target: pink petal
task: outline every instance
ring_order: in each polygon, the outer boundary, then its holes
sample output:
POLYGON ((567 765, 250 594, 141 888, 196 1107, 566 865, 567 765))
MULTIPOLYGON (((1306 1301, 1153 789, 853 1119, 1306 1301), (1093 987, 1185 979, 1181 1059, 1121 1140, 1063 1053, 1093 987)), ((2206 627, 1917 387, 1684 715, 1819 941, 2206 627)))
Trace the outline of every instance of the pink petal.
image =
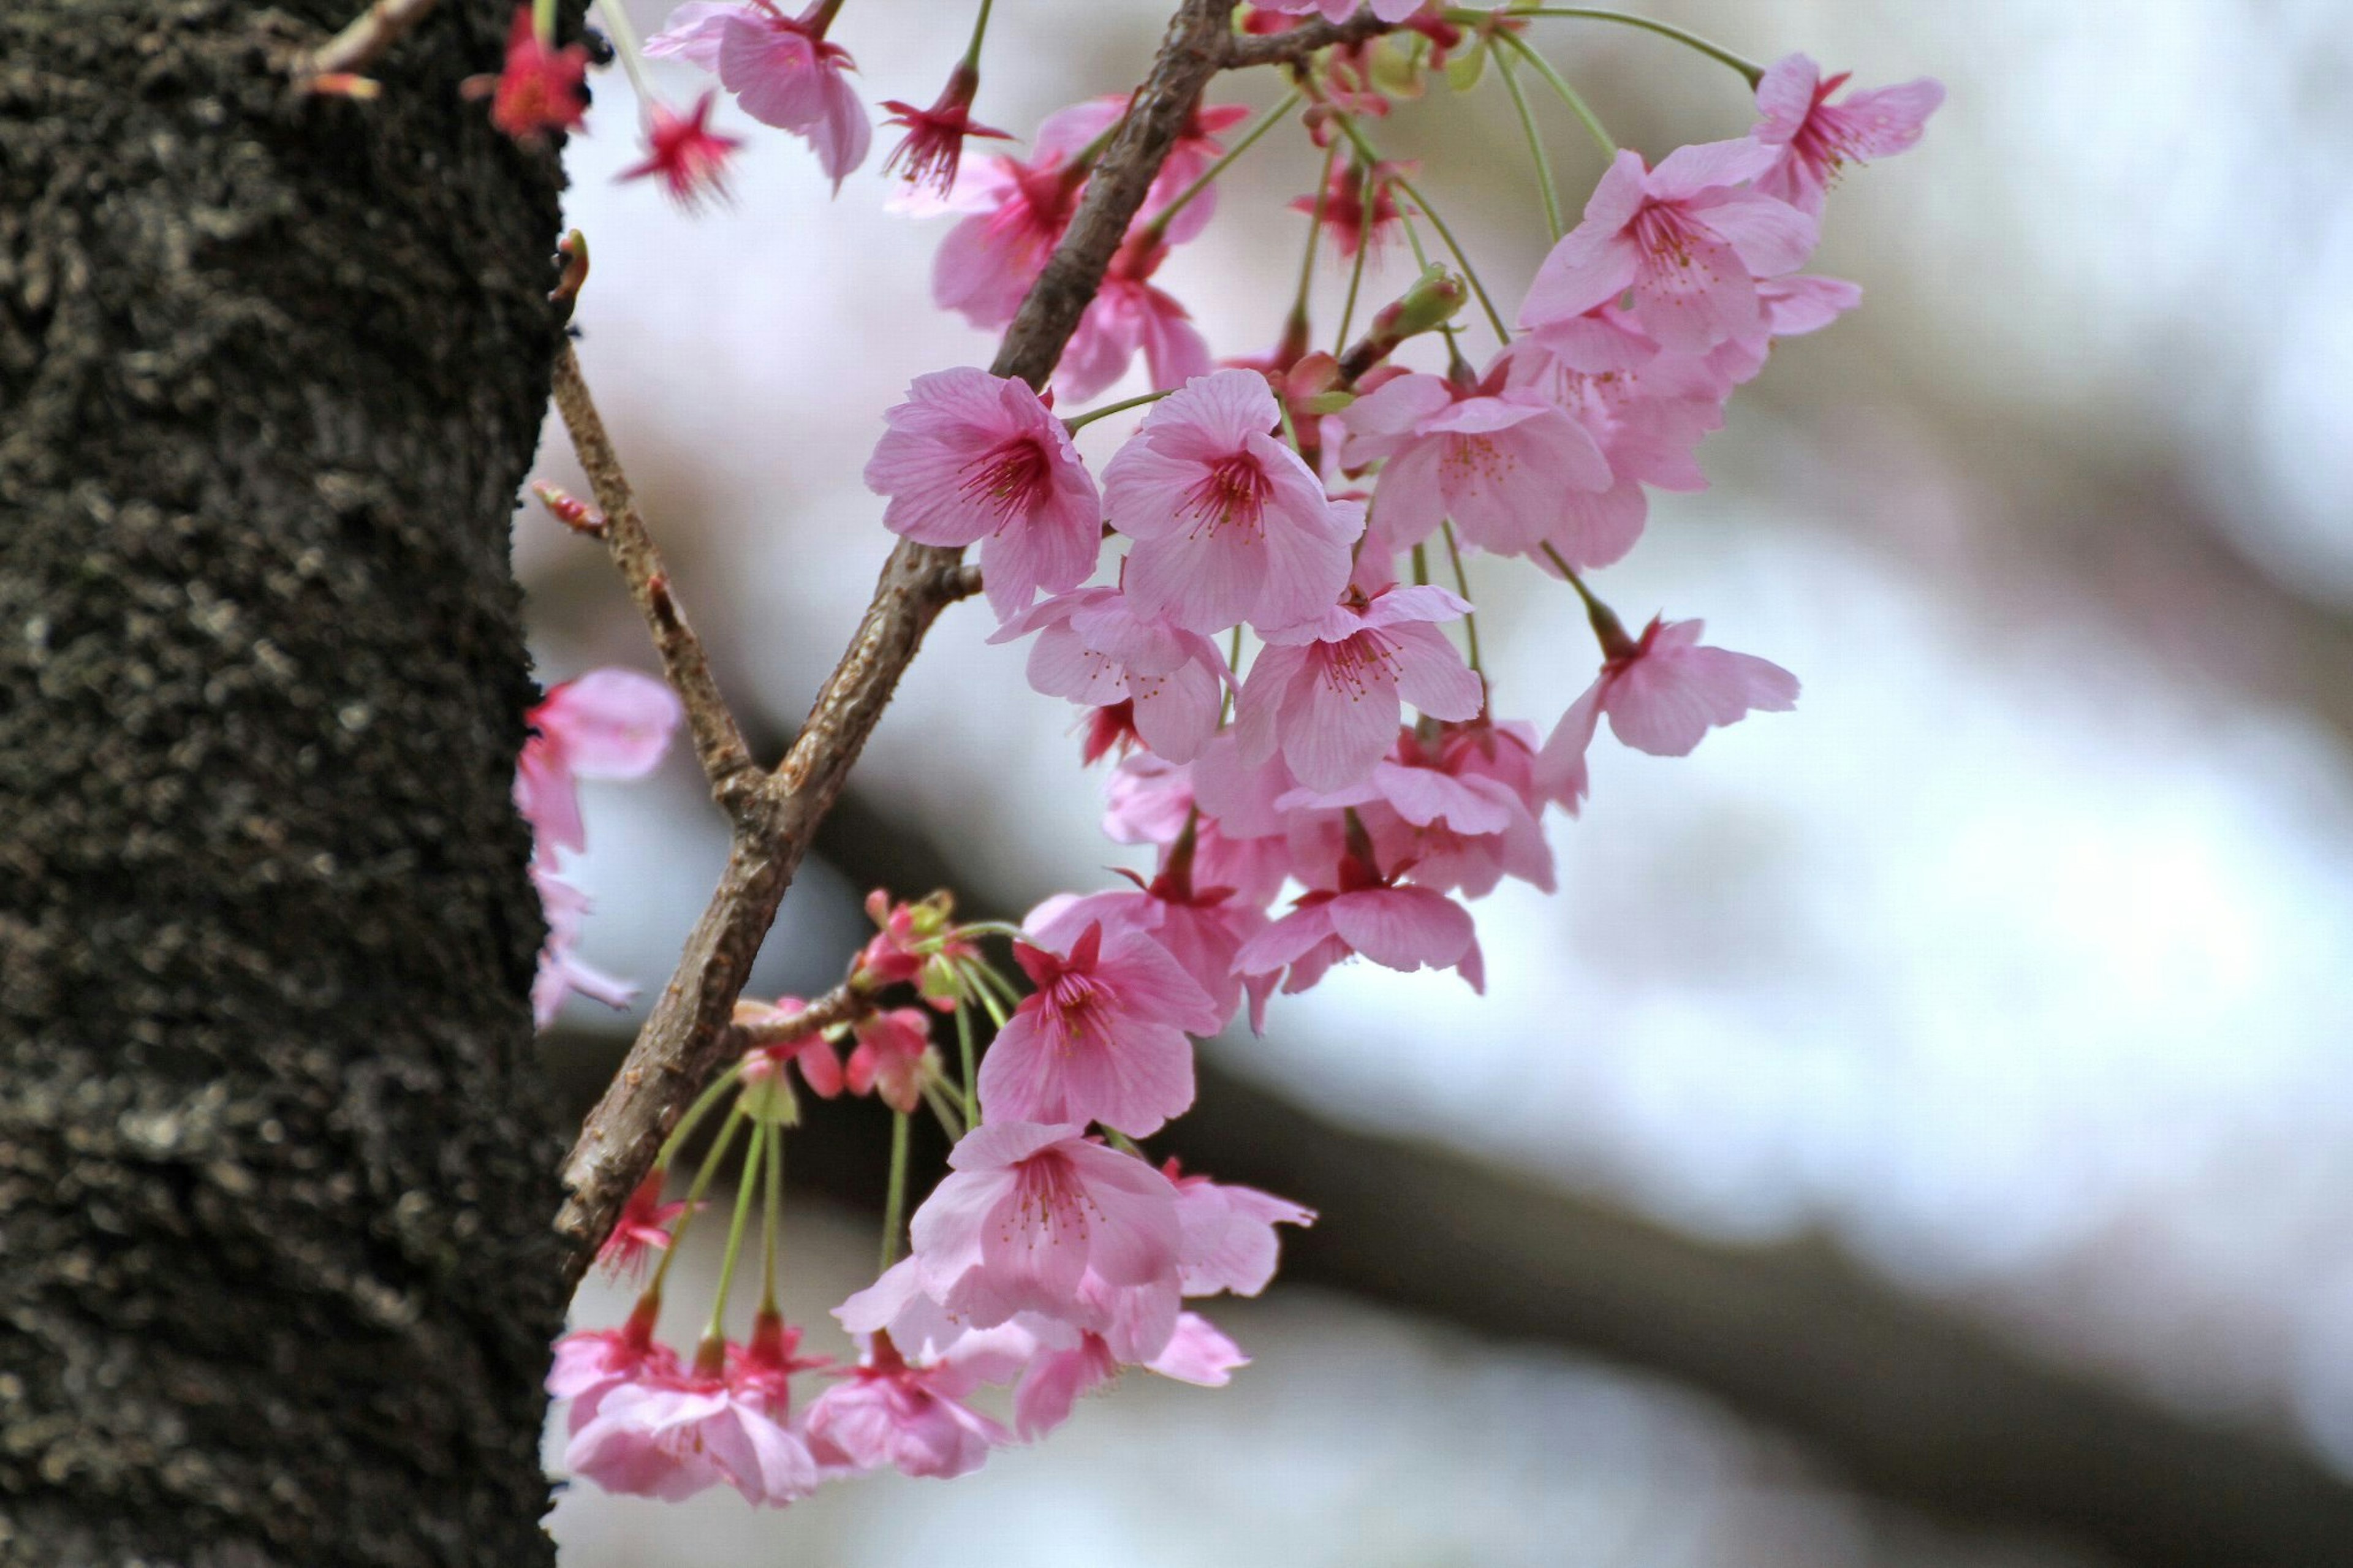
POLYGON ((1472 917, 1455 902, 1430 889, 1409 886, 1341 894, 1330 901, 1335 932, 1359 953, 1384 966, 1408 972, 1421 966, 1446 967, 1460 959, 1474 937, 1472 917))
POLYGON ((1165 1351, 1145 1364, 1155 1373, 1200 1386, 1221 1387, 1229 1383, 1231 1371, 1249 1363, 1249 1359, 1232 1341, 1198 1314, 1183 1312, 1165 1351))
POLYGON ((575 776, 620 780, 642 777, 658 763, 683 716, 683 705, 668 685, 659 679, 623 668, 598 668, 559 686, 532 714, 533 725, 559 742, 565 761, 575 776))

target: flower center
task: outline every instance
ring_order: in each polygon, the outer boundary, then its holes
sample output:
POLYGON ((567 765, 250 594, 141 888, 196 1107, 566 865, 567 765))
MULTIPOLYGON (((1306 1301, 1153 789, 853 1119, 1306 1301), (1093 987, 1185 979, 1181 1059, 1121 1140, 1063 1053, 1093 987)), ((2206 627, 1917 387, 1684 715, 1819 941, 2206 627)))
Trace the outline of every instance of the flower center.
POLYGON ((1009 437, 963 468, 958 491, 966 500, 996 514, 998 530, 1037 510, 1046 500, 1050 489, 1049 458, 1041 445, 1032 435, 1009 437))
POLYGON ((1091 1227, 1090 1211, 1096 1208, 1083 1184, 1076 1180, 1067 1159, 1050 1152, 1020 1163, 1016 1188, 1014 1222, 1021 1230, 1047 1232, 1050 1245, 1060 1245, 1066 1239, 1084 1248, 1091 1227))
POLYGON ((1188 492, 1179 515, 1198 519, 1193 536, 1215 535, 1220 528, 1234 525, 1254 539, 1263 534, 1263 512, 1274 490, 1271 480, 1254 458, 1246 452, 1237 452, 1218 459, 1188 492))
POLYGON ((1311 652, 1322 681, 1334 693, 1355 702, 1373 694, 1388 695, 1395 690, 1398 659, 1393 643, 1378 632, 1367 629, 1335 642, 1316 644, 1311 652))

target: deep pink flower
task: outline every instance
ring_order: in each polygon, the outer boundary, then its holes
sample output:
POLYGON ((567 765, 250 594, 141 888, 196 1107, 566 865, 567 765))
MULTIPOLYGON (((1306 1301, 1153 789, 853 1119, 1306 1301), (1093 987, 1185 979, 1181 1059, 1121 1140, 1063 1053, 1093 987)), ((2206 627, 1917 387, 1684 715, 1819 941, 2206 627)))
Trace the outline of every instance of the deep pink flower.
MULTIPOLYGON (((1398 235, 1406 211, 1394 198, 1392 178, 1401 168, 1409 174, 1416 165, 1377 162, 1372 167, 1372 197, 1368 206, 1365 195, 1366 171, 1362 164, 1353 160, 1335 165, 1325 184, 1321 202, 1321 224, 1326 241, 1339 259, 1353 259, 1360 246, 1366 249, 1368 262, 1379 259, 1398 235)), ((1294 210, 1313 216, 1319 210, 1315 195, 1294 197, 1289 205, 1294 210)))
POLYGON ((1173 1160, 1164 1168, 1176 1185, 1181 1230, 1179 1279, 1185 1296, 1200 1296, 1226 1292, 1256 1297, 1271 1279, 1279 1260, 1280 1245, 1273 1227, 1278 1224, 1311 1226, 1317 1215, 1313 1210, 1251 1187, 1215 1183, 1206 1176, 1181 1174, 1173 1160))
POLYGON ((985 1121, 950 1151, 951 1171, 913 1216, 913 1279, 930 1299, 975 1327, 987 1328, 1026 1310, 1103 1329, 1108 1315, 1085 1297, 1088 1286, 1150 1286, 1174 1299, 1180 1237, 1175 1190, 1166 1176, 1145 1162, 1091 1142, 1078 1125, 985 1121))
POLYGON ((1313 985, 1333 964, 1356 953, 1396 970, 1455 967, 1476 990, 1483 990, 1483 973, 1471 916, 1457 904, 1435 889, 1398 884, 1393 875, 1385 879, 1354 852, 1343 854, 1337 865, 1336 888, 1314 889, 1240 951, 1235 964, 1245 976, 1286 972, 1282 992, 1294 994, 1313 985))
POLYGON ((873 1333, 848 1380, 821 1394, 810 1405, 806 1423, 813 1445, 836 1450, 862 1470, 890 1466, 910 1476, 948 1479, 980 1468, 992 1447, 1009 1443, 1013 1437, 999 1424, 962 1403, 980 1380, 952 1356, 932 1366, 910 1366, 886 1332, 873 1333))
POLYGON ((1240 760, 1253 767, 1279 751, 1300 784, 1319 791, 1338 790, 1364 779, 1395 739, 1402 700, 1434 719, 1466 720, 1477 713, 1484 699, 1479 680, 1435 623, 1461 616, 1471 606, 1451 591, 1426 585, 1385 590, 1367 598, 1357 592, 1313 618, 1261 634, 1267 642, 1250 668, 1236 711, 1240 760))
POLYGON ((1710 728, 1731 724, 1751 711, 1781 711, 1792 710, 1800 687, 1795 675, 1760 658, 1697 644, 1704 625, 1699 620, 1667 623, 1655 616, 1637 642, 1617 634, 1624 645, 1610 653, 1598 679, 1564 715, 1540 752, 1536 774, 1540 788, 1573 813, 1588 790, 1586 754, 1604 713, 1619 741, 1630 747, 1657 755, 1680 756, 1692 752, 1710 728))
POLYGON ((1926 78, 1888 88, 1855 92, 1835 106, 1827 100, 1850 79, 1847 72, 1822 80, 1815 62, 1800 52, 1782 58, 1767 69, 1757 87, 1757 102, 1763 118, 1750 135, 1776 153, 1775 160, 1755 177, 1755 188, 1818 218, 1828 189, 1845 165, 1900 153, 1918 142, 1927 118, 1942 103, 1946 92, 1940 82, 1926 78))
POLYGON ((1154 752, 1176 763, 1190 759, 1217 730, 1228 673, 1223 655, 1208 638, 1140 614, 1119 589, 1088 586, 1046 600, 1009 621, 989 640, 1000 642, 1036 633, 1027 667, 1030 685, 1039 692, 1101 708, 1127 702, 1134 731, 1154 752))
POLYGON ((1520 325, 1532 330, 1580 315, 1631 289, 1634 312, 1643 330, 1662 347, 1696 353, 1753 329, 1760 314, 1756 280, 1797 270, 1812 250, 1817 237, 1814 219, 1771 197, 1740 185, 1769 166, 1774 152, 1756 142, 1742 140, 1682 147, 1650 172, 1638 153, 1622 150, 1600 181, 1578 226, 1557 244, 1540 268, 1520 311, 1520 325))
POLYGON ((640 163, 620 172, 617 180, 659 175, 671 198, 691 211, 707 197, 725 198, 725 163, 730 155, 743 144, 740 139, 710 131, 707 125, 715 95, 705 91, 688 115, 681 117, 659 102, 651 103, 646 131, 648 157, 640 163))
POLYGON ((799 18, 786 18, 770 0, 721 5, 697 0, 673 11, 669 27, 647 39, 644 52, 650 57, 676 56, 714 72, 752 119, 807 138, 836 187, 863 162, 871 143, 871 123, 844 73, 855 68, 846 50, 826 40, 816 26, 817 5, 799 18))
POLYGON ((1065 427, 1026 383, 962 367, 916 377, 907 401, 887 411, 885 433, 863 471, 869 488, 892 498, 883 516, 886 527, 918 542, 949 547, 980 543, 985 591, 1001 618, 1026 609, 1040 587, 1054 593, 1074 587, 1092 573, 1100 549, 1102 511, 1098 492, 1065 427))
POLYGON ((1133 604, 1189 630, 1212 634, 1245 621, 1261 627, 1285 625, 1316 615, 1336 596, 1349 574, 1349 544, 1362 533, 1361 509, 1327 500, 1321 483, 1295 452, 1270 434, 1281 416, 1265 379, 1252 371, 1226 370, 1196 379, 1153 406, 1136 432, 1104 468, 1104 500, 1113 526, 1136 542, 1127 559, 1124 584, 1133 604))
MULTIPOLYGON (((837 1098, 844 1085, 843 1068, 833 1046, 818 1032, 767 1044, 755 1045, 745 1054, 745 1082, 756 1082, 791 1063, 812 1091, 824 1099, 837 1098)), ((786 1023, 807 1009, 807 1003, 798 996, 780 996, 773 1005, 748 998, 737 1000, 732 1020, 738 1028, 786 1023)))
POLYGON ((643 777, 658 764, 684 713, 681 701, 664 682, 625 668, 598 668, 554 687, 525 715, 530 732, 519 755, 514 789, 516 807, 533 828, 538 853, 553 864, 552 848, 586 849, 576 784, 579 779, 626 780, 643 777))
POLYGON ((905 129, 906 134, 882 164, 884 174, 898 173, 910 187, 927 187, 944 200, 955 186, 964 143, 969 138, 1009 140, 1009 133, 981 124, 971 118, 970 110, 979 75, 969 64, 958 64, 934 103, 926 109, 898 100, 883 100, 883 107, 893 111, 890 123, 905 129))
POLYGON ((1110 936, 1131 931, 1155 942, 1208 997, 1220 1026, 1233 1016, 1241 1002, 1242 984, 1231 968, 1239 948, 1267 923, 1261 906, 1220 885, 1195 888, 1193 872, 1198 837, 1198 826, 1193 842, 1180 841, 1150 882, 1137 877, 1133 889, 1116 889, 1076 898, 1059 896, 1033 910, 1025 925, 1051 948, 1071 944, 1091 925, 1100 924, 1110 936))
POLYGON ((1504 385, 1506 366, 1500 364, 1477 386, 1463 386, 1436 375, 1410 374, 1388 380, 1345 409, 1339 417, 1349 434, 1341 459, 1350 470, 1383 459, 1373 524, 1386 546, 1402 549, 1421 542, 1450 518, 1465 542, 1495 553, 1534 555, 1547 542, 1577 565, 1608 565, 1630 549, 1641 528, 1645 510, 1639 488, 1620 485, 1588 430, 1543 393, 1504 385))
POLYGON ((670 1225, 689 1207, 684 1201, 661 1202, 668 1172, 657 1165, 630 1194, 613 1229, 598 1249, 597 1261, 612 1277, 635 1276, 641 1273, 649 1251, 667 1249, 671 1240, 670 1225))
POLYGON ((863 906, 879 931, 861 952, 854 973, 860 984, 871 987, 903 983, 919 984, 926 999, 942 1011, 954 1010, 953 974, 955 964, 977 955, 978 949, 969 938, 947 935, 953 928, 953 904, 948 895, 941 891, 915 902, 893 902, 884 889, 871 889, 863 906))
POLYGON ((1037 989, 1020 1003, 981 1062, 977 1085, 985 1119, 1023 1121, 1097 1122, 1134 1137, 1146 1136, 1191 1105, 1194 1090, 1192 1048, 1187 1034, 1212 1034, 1222 1023, 1210 999, 1158 943, 1135 931, 1107 935, 1099 922, 1082 930, 1062 950, 1017 942, 1013 952, 1037 989))
POLYGON ((965 172, 956 193, 957 205, 976 205, 979 208, 948 232, 934 257, 932 288, 936 305, 961 313, 972 326, 987 331, 1010 322, 1025 295, 1042 271, 1074 210, 1085 170, 1043 150, 1032 163, 1000 155, 965 172))
POLYGON ((538 960, 532 994, 535 1026, 543 1029, 554 1021, 565 996, 575 992, 615 1008, 628 1007, 637 992, 636 984, 608 974, 576 956, 575 950, 590 903, 586 895, 548 869, 544 862, 535 858, 529 871, 549 931, 538 960))
POLYGON ((612 1492, 680 1500, 717 1483, 728 1484, 754 1504, 782 1506, 813 1492, 821 1477, 804 1439, 790 1428, 782 1383, 797 1363, 761 1352, 756 1337, 754 1347, 729 1347, 724 1365, 706 1364, 702 1356, 688 1373, 643 1365, 630 1379, 604 1388, 589 1419, 575 1426, 565 1450, 564 1468, 612 1492))
POLYGON ((1090 398, 1119 381, 1138 352, 1143 352, 1153 388, 1169 389, 1213 370, 1209 349, 1181 303, 1149 281, 1166 253, 1166 244, 1147 246, 1132 239, 1117 253, 1056 366, 1053 384, 1060 394, 1073 400, 1090 398))
MULTIPOLYGON (((1147 225, 1193 183, 1225 150, 1217 136, 1250 116, 1245 105, 1204 105, 1197 102, 1161 168, 1134 222, 1137 227, 1147 225)), ((1038 153, 1073 163, 1116 126, 1126 111, 1128 94, 1111 94, 1085 100, 1054 112, 1040 123, 1034 142, 1038 153)), ((1165 237, 1169 245, 1182 244, 1198 236, 1208 224, 1215 211, 1217 186, 1207 186, 1170 220, 1165 237)))
POLYGON ((876 1013, 856 1024, 853 1033, 857 1043, 847 1064, 846 1078, 850 1091, 862 1095, 871 1091, 899 1112, 912 1115, 920 1106, 923 1082, 938 1073, 938 1058, 930 1044, 930 1019, 918 1008, 898 1008, 876 1013))
POLYGON ((664 1383, 678 1380, 681 1371, 675 1352, 651 1337, 656 1311, 641 1304, 621 1330, 573 1331, 554 1342, 553 1364, 544 1384, 551 1399, 570 1399, 567 1431, 575 1434, 595 1418, 604 1395, 617 1388, 635 1382, 664 1383))
POLYGON ((555 48, 537 33, 531 4, 518 5, 511 26, 502 70, 494 77, 469 79, 461 87, 467 97, 492 96, 491 118, 494 127, 520 142, 533 142, 550 131, 569 131, 579 127, 586 109, 585 83, 587 62, 586 48, 578 42, 555 48))

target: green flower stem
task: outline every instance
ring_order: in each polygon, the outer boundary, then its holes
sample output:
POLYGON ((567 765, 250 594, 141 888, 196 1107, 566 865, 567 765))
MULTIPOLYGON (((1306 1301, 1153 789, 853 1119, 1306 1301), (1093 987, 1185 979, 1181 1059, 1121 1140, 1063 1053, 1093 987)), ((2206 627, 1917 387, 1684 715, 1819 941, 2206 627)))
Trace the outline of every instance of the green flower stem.
POLYGON ((1303 96, 1294 89, 1264 113, 1235 142, 1171 201, 1169 205, 1152 219, 1145 231, 1147 244, 1159 243, 1175 216, 1213 183, 1223 172, 1300 104, 1303 96))
POLYGON ((955 1010, 959 1049, 964 1120, 966 1126, 976 1125, 979 1121, 975 1041, 968 1007, 960 1001, 955 1010))
POLYGON ((735 1086, 743 1072, 743 1060, 739 1058, 725 1069, 689 1107, 662 1145, 657 1158, 656 1165, 666 1168, 670 1164, 712 1107, 735 1086))
POLYGON ((1543 77, 1580 121, 1607 158, 1614 159, 1620 149, 1586 101, 1541 52, 1514 33, 1505 31, 1497 33, 1497 38, 1514 50, 1543 77))
MULTIPOLYGON (((1441 527, 1452 571, 1460 595, 1468 603, 1472 598, 1463 561, 1452 524, 1450 521, 1442 522, 1441 527)), ((1464 619, 1468 649, 1468 666, 1480 679, 1483 700, 1487 684, 1483 670, 1474 608, 1466 612, 1464 619)))
POLYGON ((766 1315, 777 1311, 778 1299, 777 1278, 781 1249, 780 1233, 783 1199, 783 1129, 779 1127, 770 1129, 765 1146, 765 1198, 763 1212, 763 1262, 764 1286, 760 1310, 766 1315))
MULTIPOLYGON (((1758 65, 1695 34, 1656 19, 1610 9, 1566 6, 1516 8, 1504 14, 1511 17, 1599 20, 1645 30, 1682 44, 1732 68, 1755 88, 1765 73, 1758 65)), ((1488 13, 1466 10, 1448 12, 1448 19, 1458 24, 1476 25, 1486 18, 1488 13)))
POLYGON ((1326 207, 1331 175, 1337 155, 1337 143, 1326 148, 1312 208, 1306 243, 1296 284, 1290 320, 1302 324, 1303 334, 1309 313, 1309 299, 1326 207))
POLYGON ((1539 125, 1518 79, 1510 55, 1498 52, 1495 61, 1500 78, 1511 98, 1527 140, 1551 237, 1556 242, 1565 232, 1553 171, 1539 125))
MULTIPOLYGON (((1512 335, 1453 232, 1422 193, 1401 173, 1393 172, 1390 177, 1432 225, 1453 257, 1480 303, 1500 342, 1508 344, 1512 335)), ((1380 155, 1351 116, 1335 113, 1332 118, 1365 158, 1377 163, 1380 155)))
POLYGON ((1372 216, 1377 195, 1377 184, 1373 164, 1362 164, 1359 221, 1357 241, 1334 353, 1335 358, 1345 355, 1350 344, 1350 332, 1365 271, 1372 230, 1372 216))
POLYGON ((963 68, 977 73, 983 44, 989 24, 994 0, 981 0, 974 28, 967 49, 961 62, 963 68))
POLYGON ((729 1296, 761 1171, 763 1145, 771 1130, 765 1123, 754 1121, 734 1210, 731 1221, 711 1318, 702 1336, 706 1342, 723 1338, 723 1310, 729 1296))
POLYGON ((881 1254, 881 1269, 886 1271, 897 1261, 902 1231, 910 1137, 910 1117, 906 1112, 894 1110, 889 1177, 881 1254))
POLYGON ((734 1107, 713 1142, 687 1193, 683 1207, 649 1288, 649 1294, 659 1295, 668 1272, 681 1251, 681 1242, 696 1212, 737 1131, 748 1118, 740 1102, 734 1107))
POLYGON ((1155 402, 1168 396, 1173 388, 1142 394, 1063 420, 1066 430, 1073 435, 1088 425, 1106 416, 1155 402))

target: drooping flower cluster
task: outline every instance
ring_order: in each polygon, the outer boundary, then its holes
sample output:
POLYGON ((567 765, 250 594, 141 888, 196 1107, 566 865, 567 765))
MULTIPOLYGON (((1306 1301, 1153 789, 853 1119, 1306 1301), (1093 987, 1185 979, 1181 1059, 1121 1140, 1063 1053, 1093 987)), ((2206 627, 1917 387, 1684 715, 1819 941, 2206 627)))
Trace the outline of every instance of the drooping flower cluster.
MULTIPOLYGON (((1553 887, 1545 812, 1579 813, 1600 724, 1634 751, 1683 756, 1714 728, 1795 705, 1797 679, 1766 659, 1701 644, 1701 623, 1654 618, 1633 636, 1586 581, 1641 542, 1651 490, 1704 489, 1697 448, 1780 339, 1820 329, 1860 300, 1853 284, 1807 275, 1829 183, 1849 164, 1910 147, 1942 94, 1932 82, 1846 96, 1800 55, 1749 76, 1761 116, 1750 134, 1647 159, 1620 150, 1507 318, 1459 253, 1460 277, 1432 265, 1330 353, 1310 352, 1304 281, 1273 354, 1219 364, 1159 268, 1211 220, 1218 173, 1289 112, 1292 101, 1226 142, 1241 111, 1195 105, 1045 385, 958 367, 916 377, 864 468, 892 531, 924 545, 976 549, 999 643, 1027 640, 1030 684, 1082 709, 1084 762, 1112 757, 1106 834, 1151 856, 1122 886, 1046 900, 1017 927, 957 923, 945 899, 869 904, 878 929, 831 1002, 737 1005, 744 1055, 680 1125, 606 1248, 616 1268, 663 1259, 626 1329, 568 1335, 550 1389, 574 1399, 567 1467, 614 1489, 672 1497, 725 1483, 757 1502, 786 1503, 828 1479, 881 1468, 952 1477, 1060 1423, 1078 1396, 1129 1366, 1214 1386, 1245 1359, 1187 1300, 1263 1289, 1298 1205, 1156 1163, 1140 1146, 1194 1104, 1194 1044, 1359 958, 1394 970, 1448 969, 1482 991, 1485 965, 1470 905, 1509 879, 1553 887), (773 1194, 797 1083, 818 1097, 873 1096, 897 1118, 881 1277, 835 1310, 859 1351, 847 1367, 803 1359, 768 1290, 742 1344, 719 1331, 745 1218, 773 1194), (1599 645, 1589 685, 1546 695, 1553 728, 1499 712, 1481 662, 1469 562, 1522 560, 1565 585, 1599 645), (742 1129, 751 1129, 718 1307, 690 1363, 653 1337, 675 1239, 742 1129), (1092 461, 1077 437, 1099 416, 1055 412, 1118 384, 1141 360, 1152 405, 1117 448, 1092 461), (929 1111, 954 1140, 948 1172, 904 1225, 906 1119, 929 1111), (665 1203, 668 1164, 699 1119, 725 1103, 727 1119, 683 1200, 665 1203), (1497 342, 1474 363, 1455 318, 1475 296, 1497 342), (1438 363, 1414 369, 1397 355, 1436 338, 1438 363), (957 1030, 953 1064, 930 1041, 942 1016, 957 1030), (1010 1387, 1007 1416, 976 1407, 988 1387, 1010 1387), (927 1006, 884 1006, 898 986, 927 1006)), ((896 100, 906 209, 955 214, 934 262, 934 302, 982 330, 1010 324, 1061 242, 1132 106, 1124 96, 1089 100, 1047 119, 1025 152, 971 158, 979 32, 932 109, 896 100)), ((1414 166, 1384 159, 1366 131, 1394 90, 1420 91, 1452 51, 1521 50, 1533 12, 1474 18, 1401 0, 1273 0, 1244 17, 1252 33, 1362 16, 1404 30, 1321 51, 1293 77, 1324 172, 1299 209, 1350 271, 1349 319, 1366 270, 1440 225, 1414 166)), ((840 0, 788 17, 769 0, 691 0, 647 48, 711 68, 753 117, 808 138, 836 185, 867 152, 868 129, 828 33, 840 0)))

